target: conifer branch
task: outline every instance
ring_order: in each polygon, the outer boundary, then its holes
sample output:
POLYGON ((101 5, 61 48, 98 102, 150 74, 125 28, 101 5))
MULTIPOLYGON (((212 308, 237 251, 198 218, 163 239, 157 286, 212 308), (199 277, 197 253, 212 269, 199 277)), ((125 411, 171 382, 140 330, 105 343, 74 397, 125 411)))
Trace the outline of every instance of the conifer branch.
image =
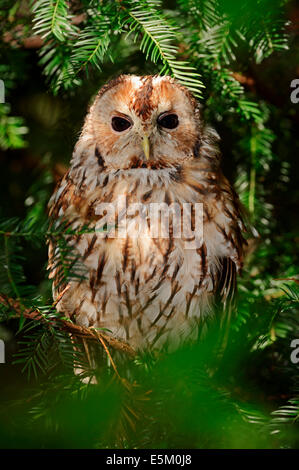
POLYGON ((6 295, 0 293, 0 304, 12 310, 14 314, 8 318, 18 317, 22 316, 28 320, 37 321, 43 321, 62 330, 67 332, 76 337, 99 342, 99 338, 100 338, 107 342, 110 347, 127 355, 132 358, 136 356, 136 351, 126 343, 117 339, 94 328, 89 328, 78 325, 69 320, 64 317, 58 316, 54 319, 52 318, 48 320, 46 318, 39 310, 32 310, 28 308, 23 310, 19 301, 6 296, 6 295))

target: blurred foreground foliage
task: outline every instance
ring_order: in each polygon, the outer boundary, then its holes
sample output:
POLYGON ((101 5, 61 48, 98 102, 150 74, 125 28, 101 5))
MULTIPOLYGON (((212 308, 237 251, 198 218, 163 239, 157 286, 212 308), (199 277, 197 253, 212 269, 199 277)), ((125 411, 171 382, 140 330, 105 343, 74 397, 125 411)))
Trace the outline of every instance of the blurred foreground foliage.
MULTIPOLYGON (((13 3, 3 0, 0 7, 1 38, 0 47, 1 59, 0 74, 5 83, 6 103, 0 105, 1 190, 0 255, 0 293, 18 302, 21 311, 17 314, 13 304, 2 304, 0 310, 0 337, 6 341, 6 365, 1 365, 0 446, 7 447, 239 448, 295 448, 299 446, 299 368, 291 359, 291 342, 299 336, 299 284, 296 244, 298 240, 298 189, 296 180, 299 112, 290 101, 290 82, 298 73, 299 46, 298 7, 293 1, 267 0, 235 2, 230 0, 128 1, 59 0, 17 1, 13 3), (155 356, 148 354, 124 360, 115 355, 116 374, 101 343, 90 346, 102 360, 96 371, 89 363, 82 345, 75 350, 70 335, 59 328, 46 271, 46 237, 53 236, 47 222, 46 205, 56 181, 64 172, 90 99, 103 83, 121 73, 151 74, 156 73, 170 74, 189 87, 202 102, 205 119, 215 126, 222 138, 223 170, 234 182, 254 227, 243 276, 239 283, 236 316, 232 319, 224 348, 222 327, 215 321, 203 333, 199 343, 172 353, 155 356), (85 379, 95 374, 98 384, 84 383, 73 372, 74 363, 84 371, 85 379), (39 312, 40 320, 28 321, 22 314, 27 308, 39 312)), ((65 253, 64 275, 71 276, 72 257, 65 253)))

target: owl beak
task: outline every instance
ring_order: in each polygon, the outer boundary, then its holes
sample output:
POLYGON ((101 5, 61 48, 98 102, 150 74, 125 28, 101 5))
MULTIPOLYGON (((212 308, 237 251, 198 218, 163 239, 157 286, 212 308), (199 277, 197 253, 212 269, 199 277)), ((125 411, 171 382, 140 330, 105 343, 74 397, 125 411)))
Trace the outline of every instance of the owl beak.
POLYGON ((150 144, 148 136, 145 133, 143 136, 143 140, 142 145, 145 157, 146 157, 146 160, 149 160, 150 156, 150 144))

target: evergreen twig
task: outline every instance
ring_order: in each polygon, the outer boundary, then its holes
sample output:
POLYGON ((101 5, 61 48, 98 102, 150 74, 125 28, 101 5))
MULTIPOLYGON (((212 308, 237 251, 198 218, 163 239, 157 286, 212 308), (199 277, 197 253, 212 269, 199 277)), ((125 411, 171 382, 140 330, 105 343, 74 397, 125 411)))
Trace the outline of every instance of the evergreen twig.
POLYGON ((21 309, 21 305, 19 301, 8 297, 0 293, 0 303, 13 311, 15 313, 10 318, 22 316, 28 320, 37 321, 43 320, 49 322, 53 327, 53 325, 77 337, 84 338, 88 340, 97 341, 101 338, 108 343, 110 347, 124 353, 132 358, 135 357, 136 353, 133 348, 126 343, 101 332, 94 328, 88 328, 75 324, 70 320, 65 319, 65 317, 59 316, 53 320, 46 320, 45 316, 38 310, 32 310, 28 308, 23 310, 21 309))

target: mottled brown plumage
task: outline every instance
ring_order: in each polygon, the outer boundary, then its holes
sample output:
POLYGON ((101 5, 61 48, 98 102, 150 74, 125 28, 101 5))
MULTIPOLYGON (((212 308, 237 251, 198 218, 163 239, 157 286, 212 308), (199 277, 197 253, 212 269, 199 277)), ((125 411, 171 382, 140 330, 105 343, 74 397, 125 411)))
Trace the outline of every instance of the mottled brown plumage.
POLYGON ((58 301, 57 308, 81 325, 108 328, 114 336, 128 342, 134 347, 161 347, 167 339, 174 347, 183 340, 196 337, 198 321, 211 314, 216 293, 220 293, 224 303, 233 293, 236 281, 236 273, 242 266, 244 240, 242 234, 244 228, 240 213, 238 197, 220 170, 220 154, 217 145, 218 136, 215 131, 202 125, 198 103, 187 90, 169 77, 147 77, 121 76, 102 88, 91 107, 72 157, 70 168, 53 195, 50 204, 51 220, 62 220, 75 230, 88 225, 89 233, 79 233, 68 237, 68 242, 79 255, 87 273, 85 279, 58 283, 55 261, 60 249, 50 240, 49 258, 54 296, 58 301), (146 209, 153 203, 177 204, 178 211, 182 213, 184 203, 191 203, 191 210, 187 217, 193 230, 195 225, 194 204, 203 203, 203 240, 195 247, 186 249, 186 239, 173 236, 179 227, 174 216, 169 218, 168 238, 150 236, 152 223, 162 228, 163 222, 157 217, 149 220, 140 216, 143 209, 127 212, 129 230, 125 237, 109 237, 109 216, 103 213, 102 203, 111 203, 117 215, 122 214, 126 207, 141 203, 146 209), (119 132, 112 128, 113 117, 127 120, 129 128, 119 132), (175 115, 172 125, 178 124, 170 130, 162 126, 164 115, 175 115), (143 224, 139 236, 135 237, 136 225, 142 218, 143 224))

